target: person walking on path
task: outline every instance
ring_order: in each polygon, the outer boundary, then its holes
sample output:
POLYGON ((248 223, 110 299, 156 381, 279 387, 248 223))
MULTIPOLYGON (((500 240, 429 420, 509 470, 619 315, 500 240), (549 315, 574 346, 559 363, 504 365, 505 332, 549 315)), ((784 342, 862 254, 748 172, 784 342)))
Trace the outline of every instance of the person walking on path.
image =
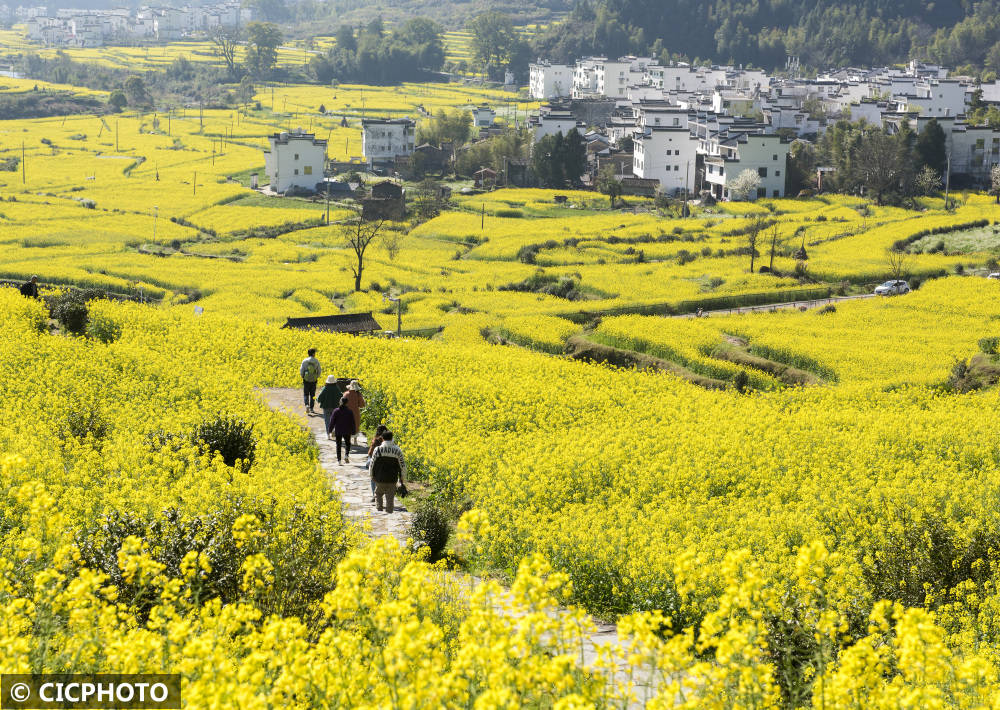
POLYGON ((354 413, 355 419, 355 428, 354 443, 357 444, 357 435, 361 427, 361 409, 366 406, 366 402, 361 392, 358 380, 352 380, 348 386, 346 396, 348 400, 348 404, 354 413))
POLYGON ((371 476, 375 484, 376 507, 380 512, 384 508, 387 513, 393 514, 397 483, 403 485, 406 468, 404 456, 402 450, 393 442, 393 434, 390 430, 382 434, 383 442, 374 450, 371 465, 371 476), (383 507, 383 498, 385 502, 383 507))
POLYGON ((343 446, 343 457, 344 463, 349 463, 349 456, 352 436, 355 432, 355 422, 354 415, 348 405, 347 398, 343 397, 340 406, 332 413, 328 430, 328 436, 332 428, 336 439, 336 451, 339 464, 341 460, 342 444, 343 446))
POLYGON ((39 293, 37 284, 38 280, 37 275, 33 275, 29 280, 22 285, 19 289, 20 294, 26 297, 35 298, 39 298, 39 293))
MULTIPOLYGON (((367 454, 365 468, 371 471, 371 464, 374 451, 380 446, 383 441, 383 434, 389 429, 384 425, 380 424, 377 428, 375 437, 370 444, 367 454)), ((370 478, 372 495, 371 503, 376 503, 375 492, 375 480, 370 478)))
POLYGON ((316 399, 320 406, 323 413, 325 427, 326 427, 328 438, 332 438, 330 433, 331 427, 331 417, 335 409, 339 406, 344 395, 337 382, 337 378, 333 375, 329 375, 326 379, 323 389, 320 392, 316 399))
POLYGON ((304 403, 307 413, 314 413, 314 409, 316 390, 316 385, 322 371, 320 363, 315 356, 316 352, 316 348, 309 348, 307 352, 307 357, 302 362, 300 366, 300 373, 303 383, 303 391, 304 403))

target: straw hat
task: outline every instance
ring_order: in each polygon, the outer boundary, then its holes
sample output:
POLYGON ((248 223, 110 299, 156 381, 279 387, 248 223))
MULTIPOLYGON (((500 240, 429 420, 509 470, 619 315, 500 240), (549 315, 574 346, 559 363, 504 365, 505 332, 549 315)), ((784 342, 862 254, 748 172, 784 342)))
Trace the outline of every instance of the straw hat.
POLYGON ((325 380, 325 384, 334 384, 337 382, 337 378, 333 375, 329 375, 325 380))

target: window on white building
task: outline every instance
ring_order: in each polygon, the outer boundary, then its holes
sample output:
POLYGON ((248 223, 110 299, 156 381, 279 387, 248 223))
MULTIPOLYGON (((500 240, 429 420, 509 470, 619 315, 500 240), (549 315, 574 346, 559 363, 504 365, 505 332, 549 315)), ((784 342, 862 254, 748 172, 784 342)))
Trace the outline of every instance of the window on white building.
POLYGON ((300 154, 296 153, 294 155, 294 160, 299 160, 299 155, 300 154))
POLYGON ((298 175, 299 173, 299 169, 297 168, 295 169, 294 170, 294 175, 298 175))
POLYGON ((312 166, 308 165, 304 167, 304 174, 307 175, 311 175, 312 173, 312 166))

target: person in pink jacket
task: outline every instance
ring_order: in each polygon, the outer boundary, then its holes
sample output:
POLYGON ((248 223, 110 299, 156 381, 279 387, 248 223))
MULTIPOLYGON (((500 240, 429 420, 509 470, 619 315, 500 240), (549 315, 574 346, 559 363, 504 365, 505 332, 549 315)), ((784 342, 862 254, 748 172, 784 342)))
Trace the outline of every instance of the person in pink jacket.
POLYGON ((361 392, 358 380, 352 380, 348 386, 345 395, 347 399, 349 408, 354 412, 355 424, 354 443, 357 444, 357 437, 361 427, 361 409, 366 406, 366 402, 361 392))

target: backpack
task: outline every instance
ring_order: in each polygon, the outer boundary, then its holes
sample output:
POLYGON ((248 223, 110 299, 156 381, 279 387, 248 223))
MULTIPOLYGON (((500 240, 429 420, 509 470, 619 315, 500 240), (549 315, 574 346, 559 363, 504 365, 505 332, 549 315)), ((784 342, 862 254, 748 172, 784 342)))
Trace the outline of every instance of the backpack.
POLYGON ((400 464, 398 460, 395 456, 385 455, 377 455, 373 460, 371 467, 371 473, 373 480, 377 483, 395 483, 399 480, 400 468, 400 464))
POLYGON ((306 366, 305 371, 305 375, 304 379, 307 381, 316 381, 319 374, 317 370, 317 366, 315 362, 309 362, 306 366))

